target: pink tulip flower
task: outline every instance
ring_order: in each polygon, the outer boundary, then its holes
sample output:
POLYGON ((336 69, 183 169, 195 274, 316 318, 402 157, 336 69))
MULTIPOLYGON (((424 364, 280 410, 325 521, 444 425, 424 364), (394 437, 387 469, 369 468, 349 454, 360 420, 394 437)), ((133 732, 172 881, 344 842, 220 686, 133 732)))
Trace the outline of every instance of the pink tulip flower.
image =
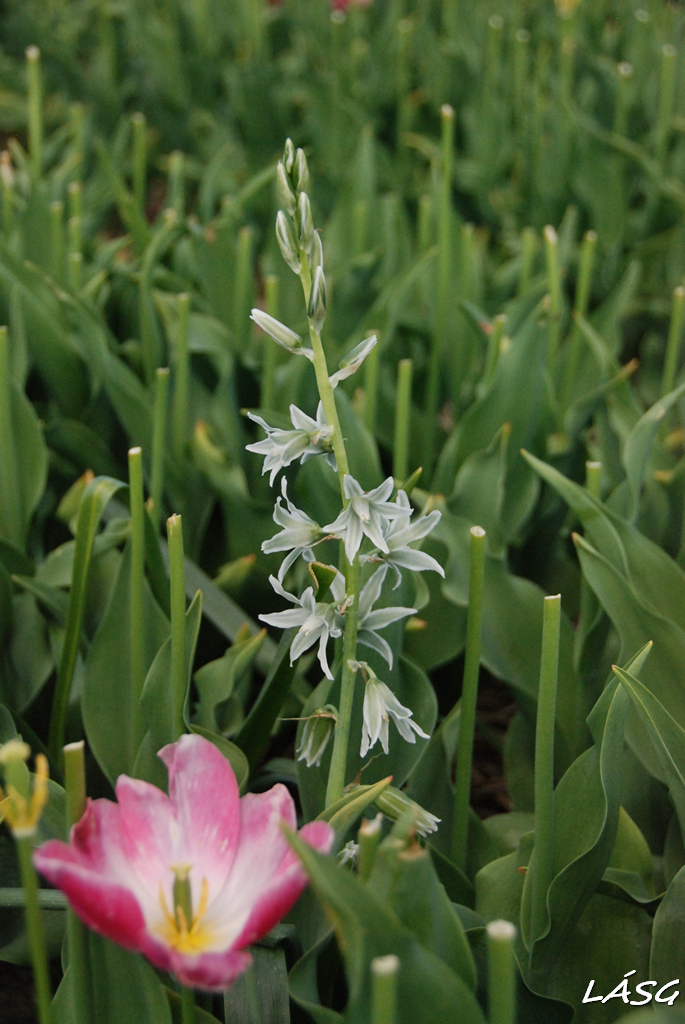
MULTIPOLYGON (((213 744, 198 735, 186 735, 158 752, 169 772, 169 795, 143 781, 120 775, 116 788, 118 804, 105 799, 90 800, 83 818, 72 828, 70 844, 51 839, 34 852, 34 862, 39 871, 67 896, 75 912, 89 927, 131 951, 141 951, 156 967, 173 973, 184 985, 210 990, 227 989, 252 960, 245 948, 265 935, 292 907, 308 880, 281 827, 296 828, 295 806, 287 788, 280 783, 264 794, 248 794, 240 799, 233 769, 213 744)), ((334 834, 328 823, 316 821, 305 826, 299 834, 314 848, 328 853, 334 834)))

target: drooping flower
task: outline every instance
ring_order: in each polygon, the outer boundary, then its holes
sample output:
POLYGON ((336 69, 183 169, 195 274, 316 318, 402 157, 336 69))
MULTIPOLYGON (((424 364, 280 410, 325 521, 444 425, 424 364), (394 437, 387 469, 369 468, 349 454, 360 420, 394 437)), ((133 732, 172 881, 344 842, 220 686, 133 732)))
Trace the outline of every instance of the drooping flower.
POLYGON ((413 712, 401 704, 387 685, 380 680, 368 664, 364 662, 349 661, 350 667, 356 670, 361 670, 366 682, 363 706, 363 722, 360 754, 363 758, 379 739, 385 754, 389 753, 389 722, 391 717, 402 738, 409 743, 414 744, 418 735, 426 739, 430 738, 412 719, 413 712))
POLYGON ((378 635, 376 631, 382 629, 404 617, 416 614, 416 609, 399 606, 393 606, 377 609, 372 608, 380 595, 383 583, 387 573, 388 567, 385 563, 374 573, 362 589, 359 597, 358 620, 358 642, 375 650, 383 657, 391 669, 393 664, 392 649, 386 640, 378 635))
MULTIPOLYGON (((88 926, 130 950, 142 952, 157 968, 174 973, 184 985, 215 991, 230 986, 252 961, 246 947, 267 933, 292 906, 307 883, 306 876, 283 833, 282 825, 296 829, 294 801, 281 783, 265 793, 239 797, 236 779, 228 762, 212 743, 197 735, 185 735, 158 753, 169 770, 169 795, 143 781, 120 776, 116 787, 118 804, 105 799, 89 801, 84 817, 72 830, 69 845, 53 839, 34 851, 36 868, 66 894, 75 912, 88 926)), ((315 849, 327 852, 333 839, 332 829, 324 822, 312 822, 299 833, 315 849)))
POLYGON ((313 713, 307 720, 302 731, 300 742, 297 749, 297 760, 306 762, 306 767, 319 766, 327 745, 337 723, 337 709, 332 705, 328 704, 313 713))
POLYGON ((411 515, 411 509, 395 502, 388 501, 394 487, 393 478, 389 477, 379 486, 368 492, 364 492, 357 480, 347 473, 343 481, 344 492, 350 503, 341 513, 334 522, 324 527, 324 530, 339 534, 344 537, 346 557, 352 562, 361 544, 364 535, 368 536, 374 545, 387 554, 388 548, 384 535, 384 531, 390 521, 400 518, 405 519, 411 515))
POLYGON ((278 344, 293 354, 302 355, 311 361, 313 360, 313 349, 304 347, 301 337, 285 325, 264 311, 254 307, 251 312, 250 318, 278 344))
POLYGON ((319 525, 291 502, 287 495, 287 482, 284 476, 282 480, 282 497, 286 504, 286 509, 281 504, 281 497, 277 499, 273 516, 274 521, 282 527, 281 531, 262 543, 262 551, 267 554, 282 551, 289 552, 279 568, 278 581, 282 582, 287 571, 301 554, 309 561, 314 561, 312 546, 325 535, 319 525))
POLYGON ((383 813, 392 820, 397 821, 410 809, 414 817, 414 825, 417 832, 424 837, 437 830, 441 819, 436 816, 411 799, 403 792, 391 786, 387 786, 376 799, 376 804, 383 813))
POLYGON ((329 639, 341 636, 342 629, 336 623, 336 605, 332 603, 316 602, 312 586, 307 588, 299 598, 285 590, 276 577, 270 576, 271 585, 277 593, 297 607, 280 612, 259 615, 260 619, 268 624, 283 628, 300 627, 290 647, 290 660, 291 666, 296 659, 318 641, 319 645, 318 658, 322 669, 329 680, 333 678, 328 664, 326 647, 329 639))
POLYGON ((264 429, 268 436, 264 440, 246 446, 246 450, 265 456, 262 474, 270 472, 270 485, 272 486, 277 473, 299 457, 302 463, 315 455, 326 454, 330 461, 333 457, 330 447, 333 428, 327 425, 321 401, 317 410, 317 419, 312 419, 293 404, 289 407, 293 429, 287 430, 272 427, 261 417, 248 412, 248 417, 264 429))
MULTIPOLYGON (((402 578, 400 568, 406 568, 416 571, 432 570, 437 572, 444 577, 444 570, 437 560, 428 554, 408 546, 427 536, 437 525, 441 517, 441 511, 434 510, 428 514, 419 516, 412 523, 407 519, 395 519, 389 523, 384 533, 384 537, 388 551, 381 554, 378 549, 362 556, 362 561, 382 561, 393 567, 397 577, 396 588, 400 583, 402 578)), ((397 504, 407 509, 411 515, 411 507, 408 496, 401 489, 397 495, 397 504)))

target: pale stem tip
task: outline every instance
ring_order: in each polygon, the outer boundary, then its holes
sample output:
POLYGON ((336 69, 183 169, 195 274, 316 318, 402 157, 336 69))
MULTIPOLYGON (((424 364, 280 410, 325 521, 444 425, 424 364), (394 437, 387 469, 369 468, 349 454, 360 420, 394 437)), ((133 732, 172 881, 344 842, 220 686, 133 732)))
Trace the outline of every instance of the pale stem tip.
POLYGON ((505 920, 495 920, 487 924, 487 932, 490 939, 497 940, 514 940, 516 933, 515 925, 505 920))
POLYGON ((400 964, 399 958, 393 954, 374 958, 371 963, 371 968, 374 975, 378 977, 384 977, 393 975, 398 972, 400 964))

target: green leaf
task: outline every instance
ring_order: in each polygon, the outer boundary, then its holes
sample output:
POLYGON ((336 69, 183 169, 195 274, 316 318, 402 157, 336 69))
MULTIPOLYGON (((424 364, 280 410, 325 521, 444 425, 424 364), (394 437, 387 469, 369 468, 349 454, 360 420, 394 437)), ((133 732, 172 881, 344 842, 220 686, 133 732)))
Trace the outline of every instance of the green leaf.
MULTIPOLYGON (((132 692, 130 599, 131 587, 131 552, 129 543, 124 552, 104 616, 94 637, 86 657, 82 699, 82 715, 89 745, 102 770, 113 785, 120 774, 132 775, 138 750, 144 734, 144 723, 140 707, 132 692)), ((139 626, 142 631, 145 673, 149 670, 160 648, 169 637, 169 622, 154 600, 146 580, 143 581, 143 615, 139 626)))
POLYGON ((650 452, 659 427, 670 410, 685 392, 685 382, 658 401, 644 414, 629 434, 625 442, 622 456, 631 493, 633 508, 632 519, 634 522, 638 515, 641 491, 650 452))
POLYGON ((295 835, 288 836, 308 874, 315 892, 333 925, 345 961, 349 996, 344 1018, 350 1024, 365 1024, 370 1018, 371 983, 370 960, 379 955, 395 954, 400 960, 398 979, 397 1024, 414 1024, 420 1020, 430 1020, 432 1024, 452 1024, 457 1014, 461 1024, 483 1024, 483 1015, 468 986, 433 953, 422 946, 408 928, 402 924, 389 907, 370 892, 368 887, 332 861, 320 856, 295 835))
POLYGON ((674 978, 682 978, 685 973, 685 917, 682 912, 685 901, 685 868, 681 868, 669 886, 668 890, 655 915, 652 938, 649 969, 649 977, 659 980, 661 985, 674 978))
POLYGON ((294 674, 294 666, 290 666, 289 651, 295 632, 295 628, 284 631, 265 680, 258 696, 246 720, 234 740, 247 756, 251 769, 255 768, 269 740, 276 719, 281 710, 290 690, 294 674))
POLYGON ((200 699, 195 708, 196 723, 205 729, 220 732, 216 717, 216 709, 219 704, 229 699, 236 685, 250 669, 267 635, 264 628, 256 635, 229 647, 223 657, 203 666, 195 673, 194 680, 200 699))
POLYGON ((340 837, 350 826, 377 797, 390 785, 391 777, 390 776, 373 785, 355 786, 339 800, 324 809, 318 816, 317 820, 327 821, 340 837))
POLYGON ((288 976, 284 949, 282 947, 270 948, 256 946, 252 948, 253 963, 225 994, 224 999, 227 1020, 234 1024, 290 1024, 290 1016, 288 986, 288 976))

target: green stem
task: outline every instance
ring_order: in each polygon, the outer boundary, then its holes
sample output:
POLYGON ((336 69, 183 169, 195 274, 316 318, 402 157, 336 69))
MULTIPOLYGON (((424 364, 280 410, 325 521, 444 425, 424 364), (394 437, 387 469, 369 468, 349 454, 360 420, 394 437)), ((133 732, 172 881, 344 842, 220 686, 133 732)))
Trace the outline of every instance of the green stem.
POLYGON ((70 105, 69 112, 70 127, 73 149, 76 160, 76 174, 82 176, 84 171, 85 155, 85 110, 82 103, 77 102, 70 105))
POLYGON ((359 554, 357 554, 352 564, 348 563, 346 573, 346 595, 353 600, 345 614, 345 625, 343 645, 343 657, 340 704, 334 737, 334 742, 326 794, 326 807, 330 806, 342 797, 344 789, 350 726, 357 670, 350 667, 350 661, 356 661, 356 652, 360 579, 360 569, 359 554))
POLYGON ((245 226, 238 231, 238 246, 234 294, 234 333, 240 345, 245 345, 247 338, 247 330, 249 323, 250 292, 252 281, 253 228, 245 226))
POLYGON ((533 267, 537 250, 537 238, 535 230, 531 227, 527 227, 523 229, 521 237, 522 245, 521 260, 518 285, 518 295, 521 296, 525 294, 529 287, 532 275, 533 267))
POLYGON ((2 184, 2 223, 4 232, 8 237, 11 232, 14 225, 15 194, 14 189, 14 172, 12 166, 10 153, 5 149, 0 155, 1 174, 2 184))
MULTIPOLYGON (((269 339, 265 339, 266 345, 264 353, 261 388, 260 404, 262 409, 273 409, 275 402, 275 376, 278 350, 278 346, 272 343, 269 339)), ((265 284, 266 312, 278 320, 278 304, 279 278, 275 275, 266 275, 265 284)))
POLYGON ((358 835, 358 844, 359 850, 358 854, 357 871, 359 878, 365 881, 370 877, 375 860, 377 849, 382 836, 382 827, 383 817, 380 813, 373 819, 362 819, 358 835))
POLYGON ((499 357, 500 351, 500 346, 507 320, 506 314, 498 314, 493 318, 492 325, 492 330, 488 340, 488 347, 484 377, 485 384, 486 388, 492 381, 499 357))
POLYGON ((442 130, 440 206, 438 227, 439 235, 438 278, 435 322, 431 345, 426 396, 426 432, 425 463, 429 480, 434 466, 437 431, 437 415, 440 391, 440 363, 448 327, 448 312, 452 290, 451 271, 452 201, 452 184, 454 161, 454 132, 455 120, 453 108, 446 104, 441 108, 442 130))
POLYGON ((70 254, 82 254, 82 218, 79 216, 71 216, 68 221, 68 244, 70 254))
POLYGON ((0 531, 9 541, 17 546, 21 546, 21 505, 16 462, 15 441, 11 414, 12 406, 12 384, 9 354, 9 343, 7 327, 0 328, 0 531))
POLYGON ((516 976, 514 946, 516 930, 514 925, 504 920, 491 921, 487 926, 488 956, 488 1024, 516 1024, 516 976))
POLYGON ((128 451, 131 525, 131 565, 129 610, 131 706, 134 714, 134 735, 129 738, 133 751, 137 751, 143 738, 144 731, 140 709, 140 699, 142 695, 145 678, 145 649, 143 631, 143 596, 145 561, 145 517, 143 484, 142 451, 139 446, 128 451))
POLYGON ((398 365, 398 373, 395 420, 393 463, 393 477, 400 483, 404 482, 408 475, 408 447, 411 418, 411 405, 412 373, 413 365, 411 359, 402 359, 398 365))
POLYGON ((549 225, 544 228, 544 236, 548 283, 549 299, 548 332, 548 348, 547 363, 548 371, 553 374, 556 364, 562 308, 562 302, 561 281, 558 254, 558 241, 557 234, 553 227, 549 225))
POLYGON ((662 380, 661 391, 662 397, 673 390, 680 352, 683 318, 683 307, 685 296, 685 287, 679 286, 674 289, 673 296, 673 301, 662 380))
POLYGON ((50 206, 51 263, 52 275, 57 282, 62 282, 64 275, 65 244, 64 233, 64 204, 62 200, 54 200, 50 206))
POLYGON ((544 608, 541 663, 537 711, 535 757, 535 861, 532 882, 531 931, 533 942, 542 936, 547 926, 547 894, 553 878, 554 864, 554 732, 557 688, 561 603, 560 594, 544 598, 544 608))
MULTIPOLYGON (((69 906, 67 913, 67 933, 69 957, 69 973, 71 980, 71 996, 75 1019, 81 1024, 95 1024, 95 1019, 91 983, 89 947, 86 928, 69 906)), ((82 818, 86 805, 86 793, 84 747, 84 741, 68 744, 63 748, 67 813, 66 820, 68 830, 82 818)))
POLYGON ((395 1024, 397 1017, 397 977, 399 970, 400 962, 396 955, 391 955, 374 958, 371 963, 372 985, 372 1005, 371 1024, 395 1024))
POLYGON ((164 486, 164 467, 165 445, 167 429, 167 415, 169 372, 169 368, 157 368, 155 376, 156 381, 155 388, 153 418, 152 465, 150 490, 152 502, 151 516, 157 532, 161 515, 163 490, 164 486))
POLYGON ((43 89, 41 69, 41 55, 38 47, 31 45, 26 50, 28 89, 28 120, 29 154, 32 174, 35 180, 39 179, 42 171, 43 153, 43 89))
POLYGON ((674 107, 678 51, 672 44, 665 44, 662 49, 661 84, 660 88, 659 105, 655 135, 656 143, 656 158, 660 168, 664 169, 672 128, 672 120, 674 107))
POLYGON ((195 998, 194 991, 184 986, 181 990, 182 1024, 195 1024, 196 1019, 195 1008, 195 998))
MULTIPOLYGON (((83 192, 83 188, 80 181, 74 181, 69 184, 67 189, 69 218, 82 218, 83 208, 82 200, 83 192)), ((80 243, 78 247, 80 252, 80 243)))
POLYGON ((353 238, 353 253, 355 257, 360 255, 367 251, 368 243, 368 235, 369 219, 368 202, 363 199, 359 199, 354 203, 352 232, 353 238))
POLYGON ((486 532, 480 527, 476 526, 470 529, 470 578, 465 661, 460 709, 454 800, 454 813, 452 843, 453 862, 463 871, 466 863, 473 746, 478 688, 482 626, 483 587, 486 532))
POLYGON ((419 198, 418 217, 418 250, 420 254, 424 253, 430 248, 433 243, 434 227, 434 209, 433 196, 429 193, 425 193, 419 198))
POLYGON ((601 495, 601 472, 602 464, 598 461, 586 461, 586 478, 585 485, 589 493, 595 498, 600 499, 601 495))
POLYGON ((25 917, 33 970, 40 1024, 51 1024, 52 1019, 50 979, 43 921, 38 898, 38 883, 32 861, 33 846, 31 837, 16 837, 17 849, 23 887, 25 895, 25 917))
POLYGON ((139 112, 132 115, 131 120, 133 131, 133 150, 132 159, 133 167, 132 172, 133 195, 139 210, 144 213, 147 188, 147 127, 145 115, 139 112))
POLYGON ((185 210, 185 158, 183 152, 175 151, 169 156, 167 207, 173 209, 179 220, 184 216, 185 210))
POLYGON ((617 68, 618 82, 616 94, 613 130, 615 134, 621 135, 625 135, 627 131, 627 127, 629 108, 629 84, 633 78, 634 73, 632 65, 627 62, 621 62, 617 68))
POLYGON ((69 255, 68 265, 69 269, 69 286, 73 292, 79 292, 81 287, 82 280, 83 260, 83 255, 79 252, 71 252, 69 255))
POLYGON ((173 446, 175 458, 179 466, 184 462, 186 445, 188 418, 189 369, 189 331, 190 297, 186 292, 178 295, 178 330, 175 356, 172 416, 173 446))
POLYGON ((174 721, 173 726, 176 736, 180 736, 184 731, 183 711, 187 686, 186 665, 186 641, 185 626, 186 610, 184 552, 181 515, 172 515, 167 521, 167 528, 169 548, 170 591, 171 601, 171 684, 174 697, 174 721))
MULTIPOLYGON (((365 424, 372 435, 375 435, 378 392, 378 375, 380 343, 380 339, 364 361, 364 390, 365 394, 364 413, 365 424)), ((366 337, 379 333, 374 331, 367 331, 366 337)))
MULTIPOLYGON (((586 317, 589 305, 594 258, 598 237, 595 231, 589 230, 584 237, 579 260, 579 265, 574 304, 574 317, 586 317)), ((574 324, 569 342, 569 354, 565 373, 564 396, 567 402, 571 401, 578 378, 578 374, 581 356, 585 342, 580 329, 574 324)))

